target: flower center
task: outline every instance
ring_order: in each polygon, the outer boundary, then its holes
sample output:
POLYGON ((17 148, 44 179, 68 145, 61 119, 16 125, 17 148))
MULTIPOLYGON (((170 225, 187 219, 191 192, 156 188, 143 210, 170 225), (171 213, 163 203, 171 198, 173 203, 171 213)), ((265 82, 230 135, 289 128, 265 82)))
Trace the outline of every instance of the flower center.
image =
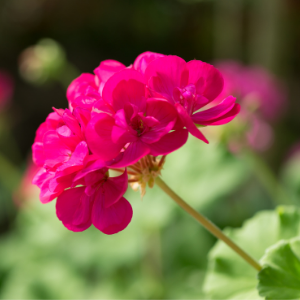
POLYGON ((195 104, 196 96, 196 88, 194 84, 189 84, 191 85, 188 85, 184 88, 183 89, 179 88, 178 87, 174 88, 173 95, 174 101, 181 104, 185 109, 190 116, 193 113, 195 104))
POLYGON ((153 188, 155 182, 155 178, 160 175, 165 161, 165 155, 160 159, 151 155, 147 155, 139 161, 133 165, 127 167, 134 172, 129 171, 131 175, 129 179, 129 183, 134 190, 140 189, 141 197, 145 196, 146 188, 147 183, 150 188, 153 188))

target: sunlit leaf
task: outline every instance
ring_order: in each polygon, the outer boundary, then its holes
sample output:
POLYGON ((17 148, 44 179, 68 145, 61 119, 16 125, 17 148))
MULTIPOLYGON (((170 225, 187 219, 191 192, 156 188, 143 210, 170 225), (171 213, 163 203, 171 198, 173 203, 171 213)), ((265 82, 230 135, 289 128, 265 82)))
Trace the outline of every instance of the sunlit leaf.
MULTIPOLYGON (((243 260, 225 244, 219 240, 212 249, 209 255, 209 267, 204 286, 206 293, 214 299, 261 299, 256 288, 258 283, 257 276, 257 271, 243 260)), ((253 218, 245 222, 242 228, 236 229, 229 228, 225 230, 225 233, 257 260, 262 258, 266 249, 282 239, 288 239, 300 235, 300 209, 291 206, 287 207, 280 206, 274 211, 265 211, 257 213, 253 218)))
POLYGON ((272 246, 267 250, 265 255, 261 261, 264 265, 264 268, 259 272, 258 277, 259 282, 258 286, 259 294, 267 299, 300 299, 300 237, 289 240, 290 241, 283 240, 272 246))

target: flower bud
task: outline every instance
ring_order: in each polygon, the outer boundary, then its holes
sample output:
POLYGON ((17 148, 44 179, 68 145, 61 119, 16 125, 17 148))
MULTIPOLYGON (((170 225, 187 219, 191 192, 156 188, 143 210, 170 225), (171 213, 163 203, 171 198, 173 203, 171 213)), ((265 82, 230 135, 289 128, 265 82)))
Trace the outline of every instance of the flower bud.
POLYGON ((66 56, 64 51, 62 47, 55 41, 47 38, 39 41, 36 45, 29 47, 22 52, 20 56, 19 68, 21 76, 26 80, 32 83, 37 84, 42 84, 52 79, 57 79, 60 75, 66 63, 66 56))

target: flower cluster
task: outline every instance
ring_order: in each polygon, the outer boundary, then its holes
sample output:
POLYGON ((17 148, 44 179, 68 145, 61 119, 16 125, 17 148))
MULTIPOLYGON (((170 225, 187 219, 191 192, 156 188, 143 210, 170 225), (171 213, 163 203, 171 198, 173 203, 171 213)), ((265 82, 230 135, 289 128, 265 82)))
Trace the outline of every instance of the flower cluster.
POLYGON ((74 231, 83 231, 92 224, 102 232, 108 234, 114 234, 126 228, 132 217, 132 207, 123 196, 128 186, 128 182, 139 184, 144 192, 146 182, 153 187, 155 177, 159 175, 166 155, 183 146, 188 139, 188 132, 204 142, 209 143, 197 126, 218 125, 229 123, 238 113, 240 108, 231 95, 217 105, 208 109, 202 109, 219 95, 223 88, 223 79, 219 71, 209 64, 196 60, 186 62, 178 56, 170 56, 149 52, 145 52, 138 56, 132 65, 128 67, 114 60, 107 60, 100 63, 99 67, 94 70, 94 74, 82 74, 71 83, 67 91, 68 109, 54 109, 37 131, 35 141, 32 148, 34 161, 40 168, 33 181, 41 190, 40 199, 43 204, 57 198, 56 209, 57 215, 67 229, 74 231), (109 173, 110 168, 121 173, 119 177, 111 177, 109 173))
POLYGON ((270 124, 279 119, 284 111, 287 102, 285 93, 282 84, 267 71, 261 67, 253 66, 245 66, 238 62, 234 61, 224 61, 218 63, 217 66, 224 78, 224 87, 222 93, 214 100, 215 104, 221 101, 228 95, 233 95, 239 98, 242 109, 237 122, 235 122, 236 128, 231 128, 228 143, 230 148, 233 152, 237 152, 246 145, 257 151, 265 151, 271 146, 273 139, 273 130, 270 124))

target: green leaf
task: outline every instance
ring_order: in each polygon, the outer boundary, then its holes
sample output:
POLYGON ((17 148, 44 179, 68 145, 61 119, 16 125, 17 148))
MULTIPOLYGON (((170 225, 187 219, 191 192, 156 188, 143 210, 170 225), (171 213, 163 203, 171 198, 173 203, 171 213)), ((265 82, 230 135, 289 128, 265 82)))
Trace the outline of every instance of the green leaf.
MULTIPOLYGON (((204 285, 204 289, 208 296, 214 299, 261 299, 256 288, 258 283, 257 276, 257 271, 249 265, 226 245, 219 240, 209 253, 209 266, 204 285)), ((265 211, 257 213, 253 218, 245 222, 242 228, 236 229, 229 228, 225 229, 225 233, 257 260, 262 258, 266 249, 283 239, 289 239, 300 235, 300 209, 292 206, 280 206, 274 211, 265 211)))
POLYGON ((300 237, 287 241, 283 240, 274 245, 267 250, 265 255, 261 261, 264 265, 264 268, 259 272, 258 277, 259 282, 258 286, 259 294, 267 299, 300 299, 300 237))

